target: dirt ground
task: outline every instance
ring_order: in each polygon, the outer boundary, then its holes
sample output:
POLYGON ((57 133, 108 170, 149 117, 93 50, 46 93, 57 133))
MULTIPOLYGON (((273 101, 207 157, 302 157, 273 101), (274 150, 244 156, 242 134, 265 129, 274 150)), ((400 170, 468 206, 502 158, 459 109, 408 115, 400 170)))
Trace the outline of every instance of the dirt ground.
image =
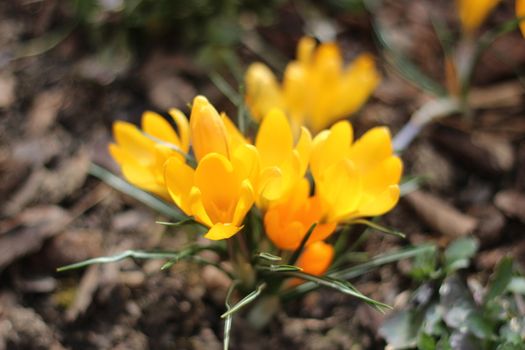
MULTIPOLYGON (((177 249, 187 242, 192 232, 174 232, 154 223, 162 217, 136 201, 116 191, 88 174, 91 161, 118 173, 106 150, 111 138, 111 123, 119 119, 137 122, 145 109, 163 112, 171 106, 187 110, 187 104, 196 93, 204 94, 221 110, 235 110, 210 81, 206 69, 196 64, 193 51, 154 41, 131 61, 118 61, 106 66, 93 58, 93 48, 86 44, 86 33, 74 28, 49 48, 37 43, 28 48, 29 40, 66 27, 57 1, 27 1, 5 0, 0 6, 0 349, 221 349, 224 305, 228 282, 218 269, 181 262, 168 271, 159 271, 163 261, 124 261, 61 274, 55 268, 84 259, 134 249, 177 249)), ((523 79, 516 76, 525 68, 525 41, 516 30, 498 40, 480 61, 471 96, 474 112, 471 119, 456 115, 439 120, 426 128, 403 155, 405 173, 426 178, 422 189, 402 199, 397 208, 383 218, 382 222, 405 233, 407 240, 372 235, 364 249, 372 255, 397 247, 429 241, 444 246, 456 237, 472 232, 480 240, 481 250, 467 273, 484 283, 499 259, 509 253, 523 266, 525 257, 525 112, 523 79)), ((385 316, 350 297, 322 289, 285 305, 266 330, 253 330, 242 316, 234 319, 231 349, 382 349, 385 344, 376 332, 385 316)), ((394 134, 407 122, 411 114, 430 98, 388 67, 377 48, 368 15, 323 12, 341 28, 337 37, 348 59, 365 50, 377 56, 384 81, 353 121, 358 135, 374 125, 389 125, 394 134)), ((443 52, 430 24, 429 13, 444 17, 453 26, 454 18, 450 5, 429 1, 388 2, 375 16, 387 23, 395 41, 432 77, 443 82, 443 52)), ((352 282, 366 295, 395 306, 412 285, 407 275, 408 263, 400 261, 352 282)), ((270 27, 258 28, 258 34, 285 57, 292 58, 304 19, 295 6, 284 5, 276 11, 277 20, 270 27)), ((235 48, 244 63, 259 58, 243 41, 235 48)), ((500 6, 487 25, 509 16, 513 9, 510 2, 500 6)))

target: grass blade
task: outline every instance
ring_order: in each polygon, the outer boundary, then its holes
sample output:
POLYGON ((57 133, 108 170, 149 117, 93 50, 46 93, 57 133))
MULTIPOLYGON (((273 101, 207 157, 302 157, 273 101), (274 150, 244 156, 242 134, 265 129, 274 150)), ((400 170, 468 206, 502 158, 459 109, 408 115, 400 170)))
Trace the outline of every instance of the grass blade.
MULTIPOLYGON (((233 314, 228 314, 225 318, 223 342, 223 350, 228 350, 229 346, 231 327, 233 318, 233 314)), ((230 301, 232 295, 235 289, 239 283, 238 281, 234 281, 230 286, 227 293, 225 301, 225 304, 227 311, 230 311, 232 307, 230 301)))
POLYGON ((281 261, 283 259, 279 256, 277 256, 270 253, 265 252, 261 252, 257 254, 256 253, 255 257, 258 258, 269 261, 273 262, 277 261, 281 261))
POLYGON ((57 272, 61 272, 85 267, 96 264, 103 264, 117 262, 128 258, 141 259, 161 259, 172 258, 176 257, 180 253, 174 252, 149 252, 133 250, 128 250, 121 253, 111 256, 100 257, 91 259, 57 268, 57 272))
MULTIPOLYGON (((328 273, 329 277, 346 280, 358 277, 376 268, 386 264, 395 262, 404 259, 412 258, 420 254, 432 252, 436 250, 436 246, 431 244, 422 245, 413 247, 403 248, 397 251, 375 256, 368 262, 328 273)), ((318 285, 312 282, 307 282, 290 289, 283 294, 283 299, 290 299, 318 288, 318 285)))
POLYGON ((256 300, 257 298, 262 292, 266 287, 266 283, 260 283, 262 284, 258 285, 256 289, 250 293, 236 304, 221 315, 221 318, 225 318, 237 312, 244 307, 249 304, 256 300))
POLYGON ((179 221, 185 220, 188 217, 177 208, 144 191, 139 189, 107 170, 97 165, 92 163, 89 169, 89 174, 99 179, 115 189, 130 196, 161 214, 179 221))
POLYGON ((349 224, 362 224, 367 226, 368 227, 381 232, 401 238, 406 238, 405 234, 397 230, 388 228, 373 222, 365 219, 354 219, 356 220, 352 220, 349 224))
POLYGON ((366 296, 360 292, 352 285, 347 281, 334 278, 327 276, 317 276, 302 272, 287 272, 286 274, 292 277, 300 278, 314 283, 323 286, 330 288, 335 289, 341 292, 355 297, 365 302, 382 312, 392 308, 388 305, 380 302, 370 298, 366 296))
POLYGON ((302 252, 308 240, 313 232, 313 231, 317 225, 317 223, 313 223, 306 233, 301 242, 299 246, 293 253, 289 261, 289 265, 294 265, 302 252))

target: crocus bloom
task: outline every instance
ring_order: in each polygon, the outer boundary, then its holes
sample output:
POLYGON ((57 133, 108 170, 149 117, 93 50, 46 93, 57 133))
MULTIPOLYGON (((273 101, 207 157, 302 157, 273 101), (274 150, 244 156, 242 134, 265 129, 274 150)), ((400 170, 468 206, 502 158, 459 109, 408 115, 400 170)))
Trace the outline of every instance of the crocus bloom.
POLYGON ((218 153, 208 153, 200 160, 195 170, 178 158, 169 158, 165 165, 165 177, 166 185, 173 200, 187 215, 192 216, 199 222, 210 229, 204 237, 213 240, 229 239, 241 229, 244 218, 254 203, 255 198, 253 189, 249 180, 240 176, 241 172, 223 155, 218 153))
POLYGON ((219 115, 215 108, 203 96, 197 96, 193 102, 190 120, 190 129, 193 151, 198 163, 196 169, 191 168, 184 160, 177 157, 169 158, 165 164, 165 182, 170 195, 176 205, 187 214, 210 229, 205 237, 214 240, 226 239, 237 233, 242 227, 242 222, 255 201, 253 185, 257 180, 259 175, 259 160, 257 151, 254 146, 243 142, 242 137, 224 115, 219 115))
POLYGON ((314 39, 305 36, 299 43, 297 50, 297 58, 288 64, 285 71, 282 86, 278 84, 277 79, 268 67, 261 63, 254 63, 248 69, 245 76, 246 90, 246 101, 252 115, 256 120, 260 120, 272 108, 276 107, 284 110, 292 122, 295 130, 302 125, 308 127, 314 134, 341 118, 346 117, 358 110, 371 94, 379 83, 380 78, 371 55, 365 54, 359 56, 353 63, 345 67, 339 47, 334 43, 324 43, 316 47, 314 39))
POLYGON ((305 235, 313 224, 317 223, 309 239, 306 243, 307 245, 323 240, 333 233, 336 227, 336 223, 329 223, 321 224, 320 221, 323 214, 319 198, 314 196, 310 196, 310 186, 308 180, 303 178, 295 187, 291 194, 286 199, 271 206, 267 211, 264 217, 264 224, 267 235, 270 239, 278 248, 288 250, 294 250, 299 247, 305 235))
POLYGON ((258 186, 258 206, 264 210, 269 204, 287 196, 292 189, 303 177, 307 169, 309 160, 312 140, 309 131, 303 127, 298 141, 294 144, 294 139, 290 125, 284 113, 278 109, 271 109, 264 118, 260 125, 255 142, 255 146, 260 157, 260 174, 258 186))
POLYGON ((170 198, 164 184, 163 165, 167 157, 176 157, 182 159, 189 149, 189 129, 188 122, 183 113, 175 109, 168 111, 178 127, 178 134, 163 117, 153 112, 144 112, 141 123, 142 130, 130 123, 118 121, 113 124, 113 131, 115 142, 109 145, 110 154, 120 166, 124 177, 135 186, 165 198, 170 198))
POLYGON ((468 34, 472 34, 483 22, 488 15, 496 6, 501 0, 457 0, 457 3, 460 21, 464 32, 468 34))
POLYGON ((339 222, 361 217, 381 215, 392 209, 399 199, 399 183, 402 170, 402 161, 393 152, 390 134, 386 127, 377 127, 370 130, 354 143, 351 124, 345 120, 337 123, 329 130, 323 131, 314 138, 310 165, 316 187, 316 194, 320 199, 325 214, 324 221, 329 222, 339 222))
MULTIPOLYGON (((525 0, 516 0, 515 6, 516 8, 516 16, 519 17, 525 17, 525 0)), ((525 38, 525 19, 524 19, 520 21, 520 28, 523 35, 525 38)))
POLYGON ((334 248, 330 245, 322 241, 318 241, 305 247, 297 262, 297 266, 302 268, 304 272, 314 275, 323 275, 327 271, 331 264, 333 260, 334 256, 334 248))

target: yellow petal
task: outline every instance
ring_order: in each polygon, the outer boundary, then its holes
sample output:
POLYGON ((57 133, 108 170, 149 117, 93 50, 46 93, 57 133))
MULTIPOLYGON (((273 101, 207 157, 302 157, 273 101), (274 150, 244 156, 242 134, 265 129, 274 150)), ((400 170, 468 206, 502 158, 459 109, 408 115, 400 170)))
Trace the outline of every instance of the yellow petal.
POLYGON ((297 49, 297 60, 301 62, 303 64, 307 64, 311 62, 316 45, 316 43, 315 39, 306 36, 301 38, 298 44, 297 49))
POLYGON ((315 91, 312 91, 309 73, 306 67, 298 62, 290 62, 285 69, 283 81, 283 97, 287 112, 295 125, 303 125, 306 120, 306 112, 311 110, 311 105, 315 103, 316 101, 315 91))
POLYGON ((210 153, 201 159, 198 166, 195 171, 194 184, 201 192, 202 198, 202 202, 207 213, 213 223, 230 223, 232 222, 235 209, 240 192, 241 184, 241 180, 228 159, 222 155, 215 153, 210 153))
POLYGON ((257 189, 258 196, 257 201, 257 205, 262 211, 268 206, 269 202, 274 201, 280 198, 282 185, 281 184, 283 175, 281 169, 275 166, 273 167, 268 167, 262 170, 258 180, 257 189))
POLYGON ((391 185, 381 193, 373 198, 372 200, 366 202, 359 205, 358 212, 355 216, 376 216, 384 214, 392 209, 397 203, 399 199, 400 194, 399 185, 391 185))
POLYGON ((346 121, 342 121, 333 125, 329 131, 324 131, 320 133, 314 138, 313 143, 310 161, 312 173, 315 178, 320 178, 322 173, 331 165, 337 163, 342 159, 346 157, 352 141, 353 135, 352 125, 346 121))
POLYGON ((382 192, 391 185, 394 185, 399 183, 402 172, 403 165, 399 157, 395 156, 391 156, 378 163, 375 167, 371 169, 362 176, 364 177, 363 184, 363 191, 367 193, 374 194, 380 193, 382 192))
POLYGON ((250 65, 245 75, 246 93, 246 102, 249 108, 253 118, 257 121, 261 120, 270 110, 272 108, 278 108, 282 107, 282 102, 281 91, 277 81, 273 73, 266 65, 257 62, 250 65))
POLYGON ((190 192, 189 199, 190 214, 195 218, 196 222, 197 221, 208 227, 212 227, 214 224, 209 217, 203 204, 202 199, 202 195, 200 189, 196 187, 192 187, 190 192))
POLYGON ((204 237, 211 240, 218 240, 227 239, 231 237, 241 230, 242 226, 240 227, 230 224, 217 223, 211 227, 209 231, 206 233, 204 237))
POLYGON ((136 186, 142 189, 156 194, 164 198, 169 198, 166 188, 157 182, 157 180, 153 173, 147 168, 140 165, 136 163, 131 162, 123 164, 121 169, 124 177, 127 181, 136 186))
POLYGON ((247 144, 242 144, 235 148, 232 155, 231 162, 235 170, 238 174, 240 178, 249 179, 252 186, 256 187, 259 181, 260 167, 260 159, 259 154, 257 150, 253 145, 247 144))
POLYGON ((221 113, 220 116, 222 120, 226 130, 228 137, 229 141, 230 151, 247 143, 246 139, 244 137, 231 120, 225 113, 221 113))
POLYGON ((459 13, 459 17, 464 31, 470 34, 476 30, 482 23, 488 15, 495 7, 501 0, 457 0, 458 9, 459 13))
POLYGON ((108 149, 110 154, 117 164, 121 165, 127 162, 137 162, 136 158, 132 155, 125 149, 124 149, 116 144, 112 143, 108 146, 108 149))
POLYGON ((177 135, 168 121, 160 115, 156 113, 149 111, 145 111, 142 116, 142 129, 144 133, 157 139, 174 145, 180 148, 180 141, 177 135))
POLYGON ((240 226, 246 215, 253 205, 255 200, 254 190, 253 190, 252 186, 248 180, 244 180, 241 186, 239 197, 237 202, 232 220, 232 224, 236 226, 240 226))
POLYGON ((362 171, 366 171, 389 156, 391 156, 393 151, 390 133, 388 128, 384 127, 375 127, 364 134, 361 138, 357 140, 351 148, 349 156, 362 171))
POLYGON ((180 141, 180 147, 185 154, 189 151, 190 141, 190 136, 189 125, 187 117, 179 110, 174 108, 169 110, 169 114, 177 125, 178 133, 180 141))
POLYGON ((191 189, 193 185, 194 175, 194 170, 178 157, 172 157, 166 161, 164 166, 165 184, 170 195, 175 204, 188 215, 192 215, 189 200, 191 189))
POLYGON ((326 209, 326 222, 338 222, 355 213, 362 196, 362 179, 360 174, 349 159, 344 159, 328 167, 323 174, 320 180, 316 179, 317 193, 326 209))
MULTIPOLYGON (((372 56, 368 54, 362 54, 355 59, 345 70, 344 74, 341 81, 341 94, 338 98, 338 103, 334 104, 335 109, 333 113, 335 118, 339 118, 350 115, 358 110, 366 101, 377 87, 381 79, 372 56)), ((327 124, 332 122, 335 120, 327 120, 327 124)))
POLYGON ((259 128, 256 139, 255 145, 260 154, 261 162, 263 168, 270 166, 279 165, 287 158, 292 151, 293 147, 293 138, 291 128, 286 116, 280 109, 272 109, 264 118, 259 128))
POLYGON ((213 152, 217 153, 229 158, 229 155, 226 129, 218 113, 205 97, 198 96, 194 98, 190 119, 191 139, 193 143, 193 150, 197 160, 199 161, 206 155, 213 152))
POLYGON ((113 124, 113 134, 118 145, 124 149, 135 158, 136 161, 144 164, 148 164, 154 161, 154 149, 155 143, 142 134, 138 128, 133 124, 121 121, 118 121, 113 124))
POLYGON ((297 144, 295 148, 299 157, 301 166, 300 169, 300 173, 303 174, 306 172, 309 163, 312 147, 312 138, 310 133, 304 126, 301 130, 301 134, 297 144))

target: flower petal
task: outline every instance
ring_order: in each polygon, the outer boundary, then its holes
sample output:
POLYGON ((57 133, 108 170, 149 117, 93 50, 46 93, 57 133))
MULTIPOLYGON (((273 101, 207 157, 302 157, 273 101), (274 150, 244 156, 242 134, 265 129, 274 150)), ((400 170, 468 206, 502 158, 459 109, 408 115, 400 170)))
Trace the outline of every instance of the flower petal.
POLYGON ((261 120, 270 110, 272 108, 278 108, 282 107, 282 102, 281 91, 276 78, 270 69, 264 64, 258 62, 250 65, 245 75, 246 93, 246 102, 254 119, 257 121, 261 120))
POLYGON ((255 200, 254 190, 248 180, 244 180, 241 186, 240 193, 235 209, 232 221, 232 224, 236 226, 240 226, 246 215, 253 205, 255 200))
POLYGON ((294 151, 297 151, 300 161, 300 173, 305 175, 308 166, 312 149, 312 138, 310 133, 304 126, 301 130, 301 134, 294 151))
POLYGON ((198 96, 194 98, 190 120, 191 139, 193 143, 193 149, 196 159, 199 161, 206 155, 213 152, 217 153, 229 158, 229 154, 226 129, 221 118, 216 110, 208 101, 204 96, 198 96))
POLYGON ((367 171, 383 160, 392 155, 393 149, 389 129, 385 127, 375 127, 366 132, 362 137, 357 140, 351 148, 349 155, 356 165, 362 171, 367 171))
POLYGON ((211 227, 209 231, 203 236, 206 238, 212 240, 218 240, 227 239, 231 237, 241 230, 243 226, 239 227, 231 224, 217 223, 211 227))
POLYGON ((178 133, 180 141, 180 147, 182 151, 186 153, 189 151, 190 141, 190 136, 189 123, 187 118, 179 109, 172 108, 168 112, 176 124, 177 125, 178 133))
POLYGON ((333 247, 330 245, 321 241, 318 241, 307 246, 303 252, 300 256, 297 262, 297 266, 301 267, 304 272, 314 275, 322 275, 327 271, 331 264, 333 260, 335 251, 333 247))
POLYGON ((154 149, 155 143, 142 134, 140 130, 133 124, 121 121, 116 121, 113 125, 113 134, 118 145, 124 149, 136 159, 136 161, 142 164, 149 164, 154 161, 154 149))
POLYGON ((329 166, 338 162, 347 156, 353 137, 353 132, 351 124, 346 121, 341 121, 332 126, 329 131, 323 131, 314 138, 313 143, 310 161, 310 165, 314 178, 320 178, 322 174, 329 166))
POLYGON ((167 160, 164 165, 164 176, 165 184, 170 195, 175 204, 188 215, 192 215, 191 211, 189 198, 194 179, 194 170, 182 160, 176 157, 172 157, 167 160))
POLYGON ((165 118, 158 114, 150 111, 145 111, 142 116, 142 121, 141 123, 143 132, 159 140, 167 142, 176 146, 180 147, 181 144, 179 138, 174 130, 170 124, 165 118))
POLYGON ((241 180, 228 159, 221 154, 211 153, 201 159, 198 166, 195 171, 194 184, 201 192, 202 196, 202 202, 207 213, 213 223, 223 222, 224 223, 231 223, 233 218, 234 211, 239 197, 241 185, 241 180))
POLYGON ((355 217, 370 216, 375 216, 382 215, 391 210, 397 203, 399 199, 400 195, 399 185, 390 185, 386 190, 379 194, 374 197, 373 199, 359 205, 358 211, 355 217))
POLYGON ((272 109, 264 118, 259 128, 256 139, 255 145, 260 154, 262 166, 264 168, 270 166, 278 166, 286 159, 293 149, 293 138, 291 128, 286 116, 281 109, 272 109))
POLYGON ((361 175, 351 161, 347 159, 344 159, 339 162, 328 167, 320 180, 316 180, 317 192, 327 212, 327 222, 338 222, 355 213, 362 196, 362 180, 361 175))

